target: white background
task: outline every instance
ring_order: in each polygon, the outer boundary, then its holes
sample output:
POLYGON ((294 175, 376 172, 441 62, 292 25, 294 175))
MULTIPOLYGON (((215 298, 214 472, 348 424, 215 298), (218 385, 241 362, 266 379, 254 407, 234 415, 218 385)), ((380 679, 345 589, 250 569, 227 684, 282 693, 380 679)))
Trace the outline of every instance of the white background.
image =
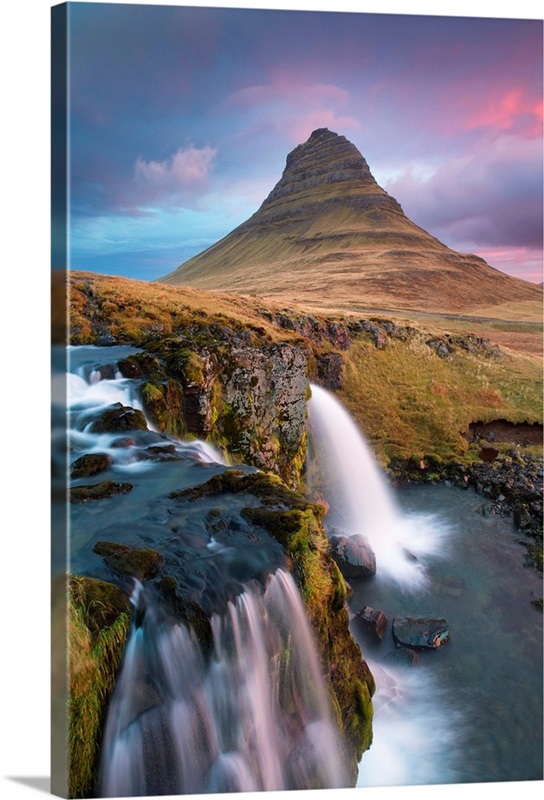
MULTIPOLYGON (((2 69, 0 141, 0 191, 2 244, 0 296, 0 396, 2 405, 0 458, 4 468, 1 493, 0 556, 2 600, 0 702, 0 785, 3 799, 39 797, 46 790, 49 771, 49 472, 49 18, 51 3, 46 0, 11 0, 3 3, 0 29, 2 69)), ((521 0, 515 3, 463 1, 349 2, 344 0, 284 2, 221 2, 192 0, 185 5, 249 8, 267 8, 507 17, 542 19, 541 3, 521 0)), ((489 789, 497 800, 516 795, 529 799, 540 797, 542 782, 511 784, 367 789, 304 793, 304 797, 319 798, 339 797, 354 798, 364 792, 365 800, 416 800, 462 797, 467 800, 480 797, 489 789)), ((278 797, 294 799, 293 794, 269 793, 266 800, 278 797)))

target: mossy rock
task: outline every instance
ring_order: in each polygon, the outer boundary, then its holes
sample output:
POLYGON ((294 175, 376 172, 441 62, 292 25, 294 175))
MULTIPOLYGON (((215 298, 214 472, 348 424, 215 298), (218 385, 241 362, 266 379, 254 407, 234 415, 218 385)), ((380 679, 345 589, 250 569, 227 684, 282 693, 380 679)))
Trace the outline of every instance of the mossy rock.
POLYGON ((93 551, 102 557, 109 568, 118 575, 132 577, 142 581, 149 580, 156 577, 165 566, 165 557, 157 551, 150 548, 142 548, 115 543, 102 541, 95 544, 93 551))
POLYGON ((183 413, 183 393, 180 384, 170 378, 162 382, 147 380, 141 388, 142 402, 147 413, 154 425, 162 432, 177 438, 182 438, 188 433, 183 413))
POLYGON ((76 479, 93 475, 106 469, 112 464, 112 458, 109 454, 103 453, 88 453, 76 459, 71 466, 71 478, 76 479))
POLYGON ((79 798, 95 796, 99 761, 99 748, 109 700, 113 691, 130 624, 130 604, 127 596, 117 587, 110 583, 92 578, 69 576, 67 587, 67 640, 69 657, 67 709, 68 717, 68 797, 79 798))
MULTIPOLYGON (((173 491, 169 496, 180 501, 193 501, 209 496, 232 492, 252 494, 258 498, 268 507, 291 509, 295 508, 304 509, 310 505, 303 495, 287 488, 279 477, 271 473, 259 471, 254 473, 246 473, 236 469, 228 469, 204 483, 197 486, 182 490, 173 491)), ((315 506, 316 510, 321 507, 315 506)))
POLYGON ((118 368, 122 375, 127 378, 146 378, 152 380, 161 380, 166 377, 165 372, 158 359, 153 355, 144 352, 132 355, 118 362, 118 368))
POLYGON ((143 412, 128 406, 124 406, 120 403, 116 403, 104 410, 100 416, 91 424, 90 429, 92 433, 112 433, 133 430, 147 430, 147 423, 143 412))
POLYGON ((90 501, 108 498, 129 492, 134 486, 129 483, 118 483, 111 481, 105 481, 97 484, 75 486, 70 488, 70 499, 72 503, 82 503, 90 501))

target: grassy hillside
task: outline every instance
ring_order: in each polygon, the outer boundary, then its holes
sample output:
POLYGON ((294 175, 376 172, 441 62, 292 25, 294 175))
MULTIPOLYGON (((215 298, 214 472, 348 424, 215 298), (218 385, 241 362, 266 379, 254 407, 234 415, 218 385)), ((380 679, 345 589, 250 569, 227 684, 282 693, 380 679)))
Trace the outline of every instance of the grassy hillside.
POLYGON ((539 361, 529 355, 503 350, 504 356, 498 360, 481 352, 471 353, 459 348, 443 359, 427 344, 430 331, 420 330, 407 341, 389 340, 381 351, 367 337, 354 341, 345 355, 345 382, 340 396, 372 443, 380 460, 385 464, 392 458, 423 458, 429 456, 440 460, 455 458, 466 453, 468 448, 466 434, 471 422, 504 419, 514 422, 542 422, 541 366, 539 361))
MULTIPOLYGON (((344 381, 339 395, 370 440, 380 461, 386 465, 391 458, 433 458, 441 460, 477 457, 477 450, 469 451, 465 435, 471 422, 503 419, 513 422, 542 422, 542 392, 541 327, 535 323, 520 324, 425 316, 386 316, 404 334, 384 337, 379 347, 370 332, 352 330, 360 316, 317 313, 310 318, 324 327, 338 325, 351 332, 351 344, 343 349, 327 341, 313 341, 295 330, 278 326, 277 318, 289 310, 258 299, 86 273, 72 273, 70 282, 71 342, 75 344, 93 343, 101 338, 140 345, 186 330, 187 326, 218 324, 236 331, 246 331, 254 342, 288 341, 321 352, 333 353, 342 360, 344 381), (444 340, 453 343, 446 357, 441 357, 433 343, 444 340), (498 340, 501 350, 492 346, 498 340)), ((384 317, 364 317, 383 326, 384 317)), ((303 313, 299 306, 293 308, 292 319, 303 313)))

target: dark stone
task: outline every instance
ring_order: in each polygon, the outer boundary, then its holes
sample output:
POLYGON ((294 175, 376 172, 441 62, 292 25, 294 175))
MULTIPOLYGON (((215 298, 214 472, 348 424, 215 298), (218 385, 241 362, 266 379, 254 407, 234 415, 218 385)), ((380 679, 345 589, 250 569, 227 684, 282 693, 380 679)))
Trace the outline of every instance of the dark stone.
POLYGON ((366 537, 361 534, 356 534, 349 536, 334 534, 329 539, 332 555, 343 575, 347 578, 369 577, 375 575, 376 571, 376 560, 375 555, 366 537))
POLYGON ((176 451, 175 445, 171 444, 169 445, 155 445, 147 447, 145 451, 146 456, 156 461, 177 461, 181 460, 181 456, 176 451))
POLYGON ((143 412, 127 406, 124 406, 120 403, 116 403, 105 410, 91 425, 90 430, 94 433, 114 432, 132 430, 147 430, 147 424, 143 412))
POLYGON ((397 645, 418 649, 436 649, 440 647, 448 641, 450 637, 449 627, 447 621, 442 618, 438 619, 420 618, 394 618, 392 631, 394 639, 397 645))
POLYGON ((114 440, 111 444, 111 448, 122 448, 134 446, 137 444, 136 439, 129 437, 121 437, 114 440))
POLYGON ((149 548, 141 548, 134 546, 129 546, 111 542, 99 542, 94 546, 93 551, 104 558, 107 565, 117 574, 132 577, 142 581, 156 577, 164 567, 165 557, 157 551, 149 548))
POLYGON ((111 465, 112 461, 111 456, 105 453, 90 453, 82 456, 75 460, 71 466, 71 477, 74 479, 90 476, 106 469, 111 465))
POLYGON ((496 448, 489 446, 483 446, 479 452, 479 456, 482 461, 489 462, 493 461, 498 458, 499 452, 496 448))
POLYGON ((385 613, 380 610, 376 610, 369 606, 365 606, 356 616, 363 623, 367 630, 380 640, 383 639, 388 623, 388 619, 385 613))
POLYGON ((118 483, 111 481, 105 481, 101 483, 90 485, 83 485, 71 487, 70 492, 70 501, 74 503, 81 503, 89 501, 107 498, 128 492, 134 487, 129 483, 118 483))

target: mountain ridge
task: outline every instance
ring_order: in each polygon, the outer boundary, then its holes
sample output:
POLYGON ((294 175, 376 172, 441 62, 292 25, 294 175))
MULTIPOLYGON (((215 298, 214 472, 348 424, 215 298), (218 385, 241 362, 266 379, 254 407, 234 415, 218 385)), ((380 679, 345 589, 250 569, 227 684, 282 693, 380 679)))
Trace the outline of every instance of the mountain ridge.
POLYGON ((364 157, 347 138, 321 127, 288 154, 283 174, 256 212, 222 239, 159 280, 166 283, 258 295, 283 301, 294 301, 314 305, 324 303, 342 308, 360 305, 428 311, 440 310, 458 313, 476 310, 480 307, 515 302, 541 304, 542 288, 505 274, 487 264, 480 256, 455 252, 408 218, 399 203, 376 182, 364 157))

